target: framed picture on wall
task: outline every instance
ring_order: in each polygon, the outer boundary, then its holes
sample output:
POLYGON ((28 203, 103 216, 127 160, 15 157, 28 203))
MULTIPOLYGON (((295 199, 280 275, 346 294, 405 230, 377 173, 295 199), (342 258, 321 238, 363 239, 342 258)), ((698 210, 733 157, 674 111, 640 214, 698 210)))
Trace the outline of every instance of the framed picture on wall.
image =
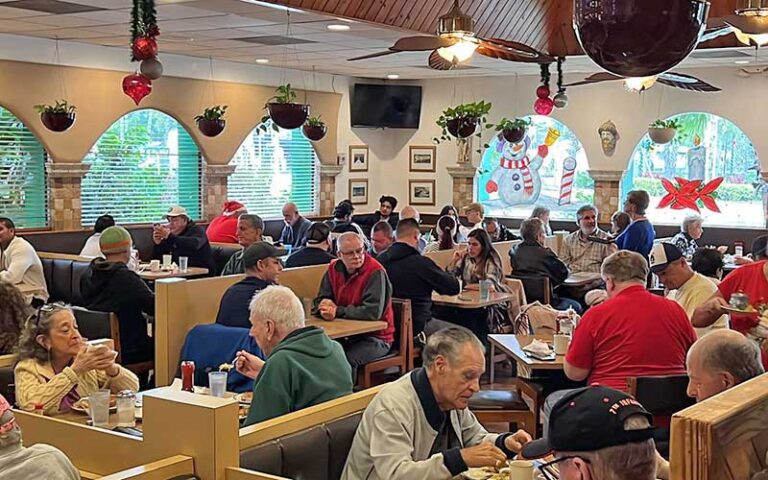
POLYGON ((349 148, 349 155, 348 159, 349 163, 349 172, 368 172, 369 154, 369 150, 367 145, 351 145, 349 148))
POLYGON ((368 179, 349 179, 349 198, 352 204, 368 204, 368 179))
POLYGON ((436 204, 435 195, 435 180, 409 180, 409 203, 413 205, 424 205, 433 206, 436 204))
POLYGON ((410 172, 436 172, 436 146, 409 146, 409 156, 410 160, 409 167, 410 172))

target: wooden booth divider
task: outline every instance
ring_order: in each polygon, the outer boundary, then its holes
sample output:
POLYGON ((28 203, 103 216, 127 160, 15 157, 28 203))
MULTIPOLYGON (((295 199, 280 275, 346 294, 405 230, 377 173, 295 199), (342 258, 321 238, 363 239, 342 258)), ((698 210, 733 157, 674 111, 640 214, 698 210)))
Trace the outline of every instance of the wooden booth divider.
MULTIPOLYGON (((511 261, 509 255, 511 248, 520 243, 520 240, 515 240, 513 241, 499 242, 492 244, 497 251, 502 261, 502 269, 505 276, 511 273, 511 261)), ((433 260, 441 268, 445 269, 450 262, 453 256, 454 250, 443 250, 439 251, 426 253, 425 255, 433 260)), ((460 248, 466 248, 466 244, 462 244, 460 248)))

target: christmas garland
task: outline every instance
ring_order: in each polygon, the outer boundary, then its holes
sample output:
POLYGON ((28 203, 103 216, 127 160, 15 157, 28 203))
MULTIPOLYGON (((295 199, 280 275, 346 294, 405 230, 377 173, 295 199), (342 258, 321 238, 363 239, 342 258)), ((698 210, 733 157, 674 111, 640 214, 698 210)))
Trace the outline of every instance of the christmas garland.
POLYGON ((133 0, 133 7, 131 13, 131 61, 140 61, 156 57, 157 53, 157 45, 156 38, 160 33, 157 23, 157 17, 154 0, 133 0))

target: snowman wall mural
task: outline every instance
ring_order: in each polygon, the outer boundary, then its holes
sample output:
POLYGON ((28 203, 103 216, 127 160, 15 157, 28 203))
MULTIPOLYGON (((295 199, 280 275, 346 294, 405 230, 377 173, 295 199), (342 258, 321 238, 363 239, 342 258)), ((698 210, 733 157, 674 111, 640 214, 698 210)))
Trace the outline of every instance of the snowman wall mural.
POLYGON ((551 208, 553 217, 568 218, 578 207, 577 203, 583 200, 591 201, 593 183, 587 174, 586 156, 580 142, 566 126, 552 117, 530 116, 532 122, 520 142, 508 142, 500 133, 491 139, 482 157, 476 184, 477 200, 485 206, 487 215, 519 217, 527 217, 535 204, 551 208))

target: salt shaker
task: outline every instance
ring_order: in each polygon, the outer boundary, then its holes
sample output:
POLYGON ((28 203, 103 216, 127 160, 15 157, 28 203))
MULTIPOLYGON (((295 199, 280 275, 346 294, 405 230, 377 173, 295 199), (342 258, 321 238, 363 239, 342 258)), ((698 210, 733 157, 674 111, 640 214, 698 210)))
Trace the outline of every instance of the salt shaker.
POLYGON ((130 390, 122 390, 117 395, 117 427, 135 427, 135 393, 130 390))

